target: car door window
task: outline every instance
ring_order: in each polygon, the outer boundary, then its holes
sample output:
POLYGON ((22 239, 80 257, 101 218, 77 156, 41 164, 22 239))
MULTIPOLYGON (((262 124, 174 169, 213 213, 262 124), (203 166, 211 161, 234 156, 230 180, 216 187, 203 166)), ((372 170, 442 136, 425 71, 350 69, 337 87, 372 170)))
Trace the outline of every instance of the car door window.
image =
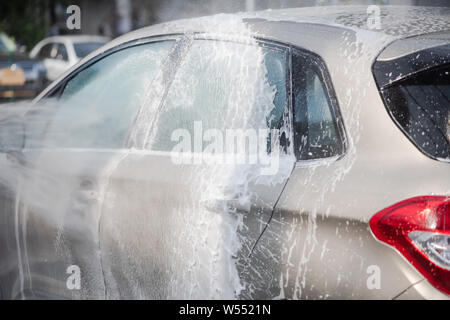
POLYGON ((38 56, 41 59, 46 59, 50 58, 50 55, 52 50, 53 44, 51 43, 47 44, 45 44, 40 50, 38 56))
POLYGON ((130 47, 111 54, 81 71, 68 81, 60 97, 57 110, 47 130, 45 140, 45 147, 70 148, 120 148, 124 146, 135 116, 151 85, 152 81, 160 69, 172 46, 175 41, 163 41, 130 47))
POLYGON ((60 43, 56 45, 56 54, 55 59, 61 60, 64 61, 68 61, 68 56, 66 48, 67 47, 63 44, 60 43))
POLYGON ((287 54, 284 49, 271 47, 222 41, 208 40, 195 40, 190 50, 181 65, 170 88, 161 114, 154 128, 154 135, 147 147, 152 150, 165 151, 171 151, 178 142, 171 139, 171 135, 175 130, 183 129, 190 133, 193 143, 196 133, 194 127, 196 122, 200 124, 204 133, 208 129, 218 130, 225 136, 225 131, 231 129, 247 129, 278 128, 287 105, 286 74, 287 54))
POLYGON ((294 52, 292 58, 294 125, 294 147, 296 156, 298 160, 307 160, 330 157, 340 155, 343 151, 343 143, 338 125, 336 114, 333 109, 330 97, 325 85, 319 65, 304 55, 294 52))

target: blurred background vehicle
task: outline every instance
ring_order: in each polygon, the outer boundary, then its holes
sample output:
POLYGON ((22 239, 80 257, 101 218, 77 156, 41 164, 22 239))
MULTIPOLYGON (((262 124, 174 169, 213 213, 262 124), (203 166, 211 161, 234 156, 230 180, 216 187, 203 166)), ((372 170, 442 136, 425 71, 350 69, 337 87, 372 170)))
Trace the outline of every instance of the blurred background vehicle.
POLYGON ((18 44, 21 52, 34 48, 31 56, 43 59, 46 67, 48 80, 53 80, 82 56, 96 47, 98 42, 105 42, 107 37, 111 39, 139 28, 172 20, 197 17, 221 13, 227 13, 296 7, 305 7, 331 5, 378 5, 449 6, 450 2, 446 0, 231 0, 227 1, 213 0, 208 1, 192 0, 168 0, 164 1, 152 0, 100 0, 96 1, 84 0, 18 0, 0 2, 0 29, 11 37, 18 44), (68 7, 73 5, 78 6, 81 14, 80 28, 68 28, 67 21, 72 14, 68 7), (83 35, 95 35, 105 37, 90 40, 83 35), (78 48, 72 44, 76 42, 84 42, 78 48))
POLYGON ((4 33, 0 33, 0 101, 6 100, 10 100, 18 98, 33 98, 45 88, 46 82, 46 70, 44 64, 39 61, 29 57, 23 51, 14 41, 4 33))
POLYGON ((30 57, 34 59, 38 59, 42 60, 47 70, 47 79, 50 81, 54 81, 65 71, 91 52, 99 48, 110 39, 106 37, 83 35, 67 35, 65 36, 57 36, 46 38, 38 43, 30 52, 30 57))

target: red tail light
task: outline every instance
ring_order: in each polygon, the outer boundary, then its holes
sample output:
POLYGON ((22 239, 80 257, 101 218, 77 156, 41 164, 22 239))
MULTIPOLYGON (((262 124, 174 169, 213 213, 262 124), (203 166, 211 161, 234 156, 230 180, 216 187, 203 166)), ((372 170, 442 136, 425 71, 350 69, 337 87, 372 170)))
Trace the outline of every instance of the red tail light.
POLYGON ((370 228, 377 239, 395 248, 434 286, 445 293, 450 294, 450 197, 438 196, 425 196, 412 198, 398 203, 383 210, 374 215, 370 221, 370 228))

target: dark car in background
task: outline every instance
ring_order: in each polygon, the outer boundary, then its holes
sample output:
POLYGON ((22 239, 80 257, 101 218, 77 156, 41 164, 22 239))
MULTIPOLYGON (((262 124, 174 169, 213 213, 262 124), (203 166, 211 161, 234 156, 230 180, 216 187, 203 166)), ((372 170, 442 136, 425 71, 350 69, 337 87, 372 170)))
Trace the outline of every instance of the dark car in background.
POLYGON ((41 61, 29 58, 26 54, 19 51, 15 42, 3 33, 0 33, 0 101, 28 98, 33 98, 43 90, 47 84, 46 77, 46 69, 44 65, 41 61))

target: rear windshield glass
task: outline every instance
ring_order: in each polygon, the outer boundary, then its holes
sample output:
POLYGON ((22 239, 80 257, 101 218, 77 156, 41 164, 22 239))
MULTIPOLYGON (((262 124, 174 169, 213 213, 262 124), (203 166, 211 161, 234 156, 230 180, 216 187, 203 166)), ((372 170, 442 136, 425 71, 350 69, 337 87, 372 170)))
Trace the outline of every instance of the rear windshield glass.
POLYGON ((437 159, 450 160, 450 65, 448 64, 437 68, 414 75, 402 81, 394 83, 382 90, 388 110, 397 123, 420 150, 433 158, 437 159))
POLYGON ((82 58, 88 55, 88 54, 102 46, 105 43, 99 42, 84 42, 80 43, 76 43, 74 44, 74 48, 76 55, 78 58, 82 58))

